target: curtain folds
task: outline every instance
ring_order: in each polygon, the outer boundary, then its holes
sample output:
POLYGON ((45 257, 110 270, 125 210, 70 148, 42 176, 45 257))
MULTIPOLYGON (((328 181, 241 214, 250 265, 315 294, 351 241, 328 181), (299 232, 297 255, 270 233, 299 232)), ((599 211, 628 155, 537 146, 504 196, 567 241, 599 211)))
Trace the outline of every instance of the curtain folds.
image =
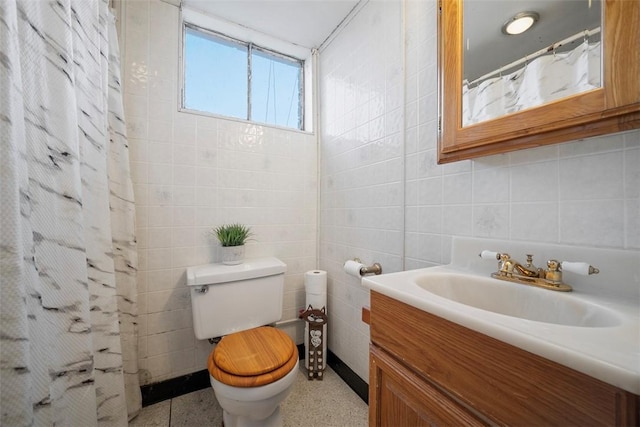
POLYGON ((0 0, 0 134, 2 138, 0 152, 0 262, 2 282, 0 289, 0 425, 125 425, 141 408, 141 397, 137 378, 136 283, 137 257, 134 230, 134 205, 120 87, 119 58, 114 21, 105 0, 0 0))
POLYGON ((465 126, 495 118, 600 87, 601 73, 600 69, 601 43, 585 40, 571 51, 537 57, 521 68, 509 73, 486 79, 471 88, 465 81, 462 88, 463 108, 462 126, 465 126))

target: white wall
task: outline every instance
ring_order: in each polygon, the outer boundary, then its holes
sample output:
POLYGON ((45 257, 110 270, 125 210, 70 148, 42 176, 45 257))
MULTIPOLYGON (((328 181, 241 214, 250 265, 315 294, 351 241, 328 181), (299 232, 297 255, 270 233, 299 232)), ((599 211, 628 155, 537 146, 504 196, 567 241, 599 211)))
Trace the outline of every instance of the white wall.
POLYGON ((403 243, 404 163, 403 152, 403 104, 404 92, 403 63, 402 4, 398 1, 375 1, 367 4, 320 55, 321 159, 321 201, 320 268, 328 271, 329 348, 362 378, 368 378, 368 327, 360 321, 360 308, 368 303, 368 292, 360 286, 358 279, 345 275, 342 269, 345 260, 357 257, 367 264, 379 261, 385 272, 402 270, 403 243))
POLYGON ((436 1, 382 1, 370 0, 359 13, 321 53, 321 184, 320 267, 329 271, 330 349, 364 379, 368 379, 368 329, 360 320, 361 307, 369 299, 357 279, 342 273, 343 260, 357 256, 368 262, 379 261, 386 272, 448 263, 453 235, 640 250, 640 130, 444 165, 436 165, 437 113, 436 1), (404 123, 404 130, 397 131, 397 122, 404 123), (406 229, 402 232, 403 206, 406 229))
MULTIPOLYGON (((317 151, 316 136, 302 132, 277 129, 231 120, 177 112, 178 77, 179 17, 178 8, 157 0, 124 2, 124 77, 125 109, 135 190, 140 264, 138 276, 139 306, 139 354, 142 384, 148 384, 206 368, 206 358, 210 349, 208 342, 196 340, 193 334, 190 298, 184 275, 186 267, 220 260, 216 240, 209 236, 210 227, 229 222, 240 222, 252 226, 256 239, 247 246, 247 257, 276 256, 287 264, 283 313, 283 320, 296 318, 298 309, 304 306, 303 273, 316 267, 317 193, 317 151)), ((284 328, 298 343, 302 343, 302 325, 284 328)))

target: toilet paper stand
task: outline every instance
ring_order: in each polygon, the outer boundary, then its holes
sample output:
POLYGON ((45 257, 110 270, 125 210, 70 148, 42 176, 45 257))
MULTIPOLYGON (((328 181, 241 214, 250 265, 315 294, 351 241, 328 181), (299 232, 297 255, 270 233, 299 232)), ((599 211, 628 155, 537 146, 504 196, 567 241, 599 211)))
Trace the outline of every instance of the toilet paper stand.
POLYGON ((314 379, 323 380, 323 373, 326 365, 325 360, 324 348, 326 347, 326 337, 324 334, 328 320, 326 313, 326 308, 317 309, 309 305, 307 309, 299 315, 308 325, 308 329, 305 338, 306 358, 308 362, 307 372, 309 381, 314 379))

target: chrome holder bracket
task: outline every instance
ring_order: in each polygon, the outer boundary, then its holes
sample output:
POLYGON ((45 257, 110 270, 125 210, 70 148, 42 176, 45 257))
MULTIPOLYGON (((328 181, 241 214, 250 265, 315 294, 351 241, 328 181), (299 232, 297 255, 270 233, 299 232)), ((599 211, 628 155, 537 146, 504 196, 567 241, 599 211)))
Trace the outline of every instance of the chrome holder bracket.
POLYGON ((202 285, 204 286, 197 287, 194 289, 196 293, 205 294, 208 292, 209 288, 209 286, 207 285, 202 285))

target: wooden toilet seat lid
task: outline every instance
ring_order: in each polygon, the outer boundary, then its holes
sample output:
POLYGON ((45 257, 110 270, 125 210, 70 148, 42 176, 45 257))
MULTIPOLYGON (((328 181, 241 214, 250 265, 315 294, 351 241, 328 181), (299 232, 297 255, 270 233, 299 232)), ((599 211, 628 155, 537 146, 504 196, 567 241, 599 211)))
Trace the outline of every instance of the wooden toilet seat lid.
POLYGON ((260 327, 224 336, 209 357, 208 366, 210 374, 219 381, 228 385, 239 387, 253 387, 268 384, 278 380, 291 371, 297 362, 298 354, 296 346, 287 334, 273 327, 260 327))

